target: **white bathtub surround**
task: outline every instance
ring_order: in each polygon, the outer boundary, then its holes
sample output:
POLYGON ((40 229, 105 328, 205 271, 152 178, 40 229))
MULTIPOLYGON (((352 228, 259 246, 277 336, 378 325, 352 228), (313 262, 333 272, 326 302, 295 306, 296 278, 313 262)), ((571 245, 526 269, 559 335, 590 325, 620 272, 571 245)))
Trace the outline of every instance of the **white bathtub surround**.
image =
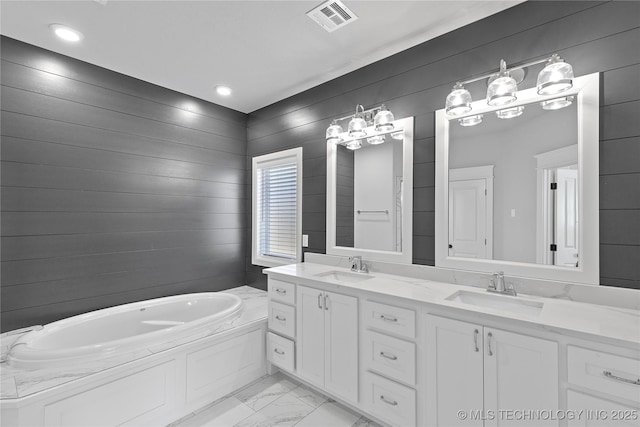
MULTIPOLYGON (((622 308, 640 310, 640 294, 639 290, 602 286, 597 286, 511 276, 507 276, 508 281, 514 284, 519 293, 536 296, 622 308)), ((491 275, 486 273, 460 270, 414 264, 409 265, 369 260, 365 260, 370 271, 437 282, 484 288, 488 285, 491 275)), ((347 257, 312 253, 305 253, 305 262, 350 269, 351 264, 347 257)))
POLYGON ((149 347, 106 359, 99 364, 86 367, 25 370, 12 367, 4 363, 0 364, 3 394, 1 404, 3 421, 13 425, 47 425, 70 412, 81 420, 94 420, 91 406, 105 404, 96 409, 115 418, 104 417, 103 423, 121 423, 129 415, 138 422, 167 423, 265 374, 266 366, 264 359, 264 338, 267 308, 267 299, 264 291, 245 286, 226 291, 240 297, 245 305, 240 316, 194 335, 190 335, 173 342, 150 345, 149 347), (149 414, 140 418, 130 403, 148 407, 149 414), (100 398, 103 392, 115 397, 107 399, 100 398), (75 414, 76 408, 86 408, 85 413, 75 414), (135 393, 128 397, 126 393, 135 393))
POLYGON ((259 427, 279 426, 318 427, 380 427, 379 425, 312 390, 281 373, 268 376, 205 407, 173 423, 169 427, 240 427, 244 426, 259 427))
MULTIPOLYGON (((243 310, 240 316, 229 321, 215 326, 214 328, 198 331, 194 334, 187 334, 179 339, 165 342, 149 344, 147 348, 125 353, 114 357, 106 358, 97 364, 88 364, 84 366, 75 366, 64 368, 20 369, 11 366, 6 363, 0 363, 1 393, 1 398, 13 398, 24 397, 98 372, 154 354, 234 328, 265 320, 267 299, 264 291, 247 286, 243 286, 225 291, 241 298, 243 302, 243 310)), ((14 334, 10 331, 1 335, 2 347, 9 347, 13 342, 24 334, 14 334)))

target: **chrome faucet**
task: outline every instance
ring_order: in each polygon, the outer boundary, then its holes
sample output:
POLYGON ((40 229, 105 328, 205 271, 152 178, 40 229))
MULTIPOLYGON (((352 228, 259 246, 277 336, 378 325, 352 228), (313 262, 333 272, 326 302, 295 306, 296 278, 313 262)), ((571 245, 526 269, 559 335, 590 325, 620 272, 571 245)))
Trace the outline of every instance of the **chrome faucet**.
POLYGON ((518 296, 513 284, 505 283, 504 272, 500 271, 494 273, 487 290, 489 292, 497 293, 514 296, 518 296))
POLYGON ((352 263, 351 267, 351 271, 357 272, 360 273, 368 273, 368 269, 366 265, 362 261, 362 257, 360 256, 351 256, 353 257, 349 257, 349 261, 352 263))

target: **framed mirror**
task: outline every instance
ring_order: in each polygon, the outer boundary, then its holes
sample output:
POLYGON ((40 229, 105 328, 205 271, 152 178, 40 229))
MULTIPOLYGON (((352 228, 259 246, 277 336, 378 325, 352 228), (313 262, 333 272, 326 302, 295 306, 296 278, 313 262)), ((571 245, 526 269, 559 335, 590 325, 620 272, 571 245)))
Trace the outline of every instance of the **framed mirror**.
POLYGON ((510 275, 599 285, 599 214, 598 210, 599 78, 598 73, 574 79, 572 88, 557 95, 538 96, 536 88, 518 91, 516 101, 502 107, 489 107, 485 100, 472 102, 472 110, 464 115, 452 117, 443 110, 436 111, 436 191, 435 266, 486 272, 502 271, 510 275))
MULTIPOLYGON (((368 142, 366 137, 361 140, 357 149, 349 149, 346 144, 327 143, 327 232, 326 236, 327 254, 346 256, 361 255, 368 259, 410 264, 412 260, 413 162, 413 117, 393 121, 393 131, 385 132, 374 132, 373 127, 367 128, 367 134, 383 137, 368 142)), ((346 131, 343 136, 343 141, 350 141, 346 131)))

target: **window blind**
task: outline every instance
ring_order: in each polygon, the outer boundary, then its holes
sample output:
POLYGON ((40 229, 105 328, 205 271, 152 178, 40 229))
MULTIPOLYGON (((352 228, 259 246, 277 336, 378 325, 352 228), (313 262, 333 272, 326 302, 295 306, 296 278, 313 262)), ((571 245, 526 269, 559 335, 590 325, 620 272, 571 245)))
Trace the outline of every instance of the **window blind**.
POLYGON ((259 168, 257 175, 258 243, 259 255, 290 259, 296 259, 297 213, 297 164, 293 162, 270 166, 266 165, 259 168))

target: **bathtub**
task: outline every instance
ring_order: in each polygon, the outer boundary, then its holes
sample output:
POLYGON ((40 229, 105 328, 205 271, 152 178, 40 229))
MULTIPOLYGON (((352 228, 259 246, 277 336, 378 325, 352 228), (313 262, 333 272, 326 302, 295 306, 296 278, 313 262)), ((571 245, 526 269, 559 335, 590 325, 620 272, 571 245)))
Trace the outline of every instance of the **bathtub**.
POLYGON ((19 427, 72 426, 156 426, 167 425, 260 378, 267 373, 266 350, 267 311, 268 299, 265 291, 244 286, 217 293, 202 293, 155 299, 92 312, 44 325, 42 330, 29 332, 10 344, 9 361, 0 364, 0 417, 3 424, 19 427))
POLYGON ((7 360, 10 366, 22 369, 62 368, 94 363, 125 353, 138 351, 155 343, 171 341, 195 334, 202 329, 210 329, 241 314, 243 306, 242 298, 229 293, 212 292, 187 294, 160 298, 122 305, 78 315, 48 324, 26 334, 15 342, 8 353, 7 360))

